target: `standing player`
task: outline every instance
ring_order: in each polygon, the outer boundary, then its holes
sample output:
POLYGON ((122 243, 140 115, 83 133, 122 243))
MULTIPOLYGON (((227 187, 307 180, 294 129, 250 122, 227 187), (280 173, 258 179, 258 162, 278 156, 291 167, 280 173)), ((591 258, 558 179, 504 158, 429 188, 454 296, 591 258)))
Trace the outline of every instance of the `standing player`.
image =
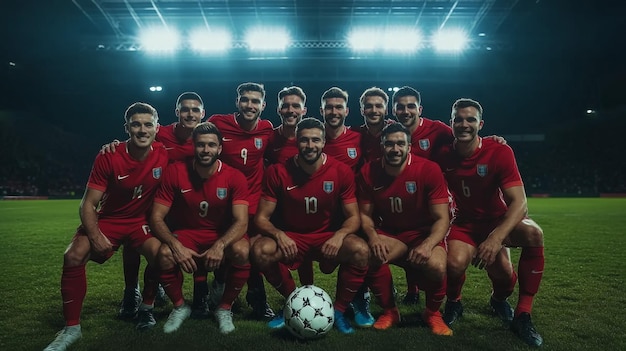
POLYGON ((182 291, 183 277, 181 269, 188 273, 196 272, 199 266, 211 272, 221 266, 225 269, 225 289, 214 314, 219 326, 220 332, 226 334, 232 332, 235 328, 232 322, 231 307, 249 276, 250 265, 248 260, 249 244, 245 237, 248 221, 248 192, 245 178, 239 171, 223 163, 218 159, 222 149, 222 136, 216 126, 209 122, 200 124, 194 128, 192 139, 194 143, 195 155, 194 159, 170 165, 164 175, 162 184, 155 196, 150 222, 154 233, 162 242, 159 254, 159 263, 161 270, 161 282, 174 307, 164 326, 164 332, 169 333, 176 331, 185 319, 191 315, 191 308, 184 303, 182 291), (169 214, 169 225, 165 223, 165 217, 169 214))
POLYGON ((125 112, 125 127, 130 138, 119 145, 121 150, 116 153, 99 154, 95 160, 80 207, 81 224, 65 253, 61 283, 61 292, 63 300, 63 310, 66 326, 45 350, 64 350, 81 337, 80 315, 87 288, 85 267, 88 260, 92 260, 98 263, 103 263, 124 243, 145 256, 153 264, 161 242, 150 235, 150 230, 147 224, 147 216, 152 203, 152 197, 161 180, 161 175, 168 163, 167 153, 162 144, 154 142, 158 126, 158 115, 153 107, 144 103, 134 103, 125 112))
MULTIPOLYGON (((325 141, 324 126, 318 119, 305 118, 297 126, 297 138, 299 153, 282 164, 276 164, 269 167, 264 180, 263 194, 255 220, 257 226, 264 236, 255 241, 252 249, 254 261, 264 273, 267 279, 285 298, 296 288, 287 265, 297 265, 307 259, 340 262, 338 275, 335 307, 335 327, 344 334, 355 332, 343 314, 357 290, 361 286, 367 270, 368 250, 367 244, 355 234, 360 224, 355 194, 355 183, 348 166, 323 153, 325 141)), ((281 314, 269 323, 271 328, 284 327, 284 317, 281 314)))
POLYGON ((364 161, 368 162, 383 156, 381 145, 381 132, 384 127, 395 122, 386 118, 387 114, 388 96, 383 90, 377 87, 372 87, 365 90, 360 97, 360 106, 361 114, 364 119, 364 124, 360 126, 358 130, 361 135, 361 150, 364 161))
POLYGON ((306 96, 301 87, 293 86, 281 90, 278 94, 278 103, 277 112, 282 122, 279 126, 275 128, 266 153, 266 158, 270 164, 283 163, 289 158, 297 154, 296 135, 295 131, 296 125, 300 122, 307 111, 306 105, 306 96))
POLYGON ((533 326, 530 315, 534 296, 538 291, 544 268, 543 232, 539 226, 527 216, 527 202, 521 177, 511 148, 491 140, 479 137, 478 132, 484 126, 482 106, 472 99, 459 99, 452 106, 451 124, 455 138, 454 143, 444 148, 438 158, 458 208, 448 239, 448 287, 445 313, 447 323, 452 324, 462 313, 461 292, 465 277, 465 272, 470 263, 480 268, 485 268, 492 281, 493 289, 490 304, 496 313, 523 341, 532 346, 540 346, 544 341, 533 326), (504 246, 522 247, 518 270, 519 282, 519 298, 514 313, 506 298, 512 294, 517 278, 504 246))
MULTIPOLYGON (((264 155, 269 144, 273 131, 273 127, 270 121, 259 119, 266 105, 265 98, 265 90, 262 84, 254 83, 243 83, 238 86, 236 104, 239 112, 225 115, 212 115, 208 120, 216 125, 222 134, 223 150, 221 158, 224 163, 241 171, 247 179, 250 193, 249 206, 249 214, 251 219, 256 212, 261 192, 261 186, 264 168, 264 155)), ((250 276, 246 298, 253 310, 253 316, 257 318, 272 318, 274 313, 267 303, 267 301, 262 275, 253 267, 250 276)), ((210 296, 213 303, 222 293, 225 284, 222 275, 218 270, 210 296)), ((257 236, 257 230, 251 226, 248 231, 252 244, 257 236)))
POLYGON ((367 235, 372 253, 373 265, 370 265, 367 280, 375 295, 379 298, 384 311, 373 326, 377 329, 387 329, 400 322, 400 316, 393 297, 391 277, 388 263, 399 265, 408 270, 414 270, 421 278, 419 282, 426 292, 426 308, 422 317, 435 335, 452 335, 452 331, 444 322, 439 309, 445 295, 446 254, 444 240, 449 228, 449 210, 450 196, 442 174, 436 163, 410 154, 411 142, 409 131, 400 124, 391 124, 383 129, 382 136, 383 159, 370 162, 363 166, 359 178, 359 203, 363 230, 367 235), (374 217, 380 217, 380 224, 376 225, 379 220, 374 217))

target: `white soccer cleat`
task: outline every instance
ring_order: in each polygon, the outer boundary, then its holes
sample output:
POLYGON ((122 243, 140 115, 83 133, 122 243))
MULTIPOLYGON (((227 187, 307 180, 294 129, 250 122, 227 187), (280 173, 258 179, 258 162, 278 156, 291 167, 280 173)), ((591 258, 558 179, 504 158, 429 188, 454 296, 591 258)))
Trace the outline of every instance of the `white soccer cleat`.
POLYGON ((224 308, 218 308, 214 314, 219 326, 220 332, 223 334, 227 334, 233 332, 235 329, 232 318, 232 314, 230 310, 222 309, 224 308))
POLYGON ((82 334, 80 324, 75 326, 67 326, 63 329, 57 333, 55 340, 50 343, 43 351, 65 351, 70 345, 74 343, 82 337, 82 334))
POLYGON ((174 308, 169 315, 167 320, 163 327, 164 333, 171 333, 179 329, 183 322, 185 320, 189 318, 191 314, 191 308, 186 304, 174 308))

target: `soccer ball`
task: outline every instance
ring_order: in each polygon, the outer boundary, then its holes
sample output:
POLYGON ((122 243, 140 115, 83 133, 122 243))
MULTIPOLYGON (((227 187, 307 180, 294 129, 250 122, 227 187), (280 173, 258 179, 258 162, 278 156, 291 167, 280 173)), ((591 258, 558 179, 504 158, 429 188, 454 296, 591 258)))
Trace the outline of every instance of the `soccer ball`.
POLYGON ((332 301, 327 293, 322 289, 313 285, 305 285, 294 290, 288 297, 285 304, 284 311, 285 327, 296 337, 302 339, 314 339, 322 337, 331 330, 334 322, 334 311, 332 301))

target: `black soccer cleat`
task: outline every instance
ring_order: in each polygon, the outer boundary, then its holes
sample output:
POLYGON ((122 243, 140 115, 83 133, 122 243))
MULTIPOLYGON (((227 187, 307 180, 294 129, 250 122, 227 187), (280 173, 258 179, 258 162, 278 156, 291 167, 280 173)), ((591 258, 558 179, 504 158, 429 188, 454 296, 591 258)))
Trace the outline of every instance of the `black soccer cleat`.
POLYGON ((460 300, 458 301, 452 301, 448 300, 445 305, 443 317, 444 322, 449 326, 462 317, 463 313, 463 306, 460 300))
POLYGON ((252 317, 256 319, 263 320, 271 320, 276 316, 274 312, 267 302, 267 298, 264 289, 249 289, 246 295, 246 300, 249 305, 252 309, 252 317))
POLYGON ((493 311, 507 327, 510 325, 512 321, 514 316, 514 312, 512 308, 507 300, 501 301, 495 300, 492 295, 489 302, 493 311))
POLYGON ((540 347, 543 343, 543 339, 539 333, 536 330, 531 320, 531 317, 529 313, 522 313, 513 318, 510 329, 521 339, 530 346, 536 347, 540 347))

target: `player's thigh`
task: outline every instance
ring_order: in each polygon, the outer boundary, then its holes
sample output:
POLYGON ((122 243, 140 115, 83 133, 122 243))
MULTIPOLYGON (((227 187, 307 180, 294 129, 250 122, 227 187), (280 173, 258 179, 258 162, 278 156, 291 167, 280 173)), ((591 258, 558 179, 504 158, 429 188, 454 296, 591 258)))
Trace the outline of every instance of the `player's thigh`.
POLYGON ((446 243, 448 244, 448 249, 446 257, 447 265, 447 270, 449 274, 459 274, 465 271, 469 265, 473 257, 476 253, 476 247, 464 241, 458 240, 450 240, 446 243))
POLYGON ((525 218, 517 224, 511 232, 505 241, 506 246, 519 247, 541 247, 544 245, 543 240, 543 232, 540 226, 536 222, 529 218, 525 218))
POLYGON ((244 237, 230 245, 226 248, 225 253, 227 258, 232 264, 243 265, 249 263, 249 258, 250 244, 247 238, 244 237))
POLYGON ((369 258, 369 247, 366 241, 354 234, 348 234, 344 239, 341 247, 339 251, 337 260, 340 262, 349 262, 356 265, 363 266, 367 265, 369 258))
POLYGON ((490 276, 494 278, 498 278, 503 279, 509 277, 513 274, 513 269, 508 250, 509 248, 503 247, 497 255, 493 264, 490 265, 485 268, 490 276))
POLYGON ((144 241, 138 249, 139 253, 145 257, 149 264, 153 265, 156 264, 157 257, 161 246, 161 242, 155 237, 151 237, 144 241))
POLYGON ((386 245, 389 250, 388 256, 388 260, 391 262, 395 261, 404 260, 408 252, 408 246, 402 241, 390 236, 384 235, 379 235, 382 242, 386 245))
POLYGON ((437 245, 433 249, 430 257, 424 266, 427 271, 431 272, 436 275, 443 277, 446 273, 447 261, 447 254, 443 246, 437 245))
POLYGON ((279 248, 277 243, 274 239, 267 237, 260 237, 255 241, 250 250, 250 254, 252 261, 258 264, 262 264, 274 262, 281 260, 283 257, 283 253, 279 248))
POLYGON ((73 238, 71 242, 66 249, 64 253, 64 266, 68 267, 73 266, 83 265, 89 260, 91 248, 91 245, 86 235, 76 234, 73 238))

